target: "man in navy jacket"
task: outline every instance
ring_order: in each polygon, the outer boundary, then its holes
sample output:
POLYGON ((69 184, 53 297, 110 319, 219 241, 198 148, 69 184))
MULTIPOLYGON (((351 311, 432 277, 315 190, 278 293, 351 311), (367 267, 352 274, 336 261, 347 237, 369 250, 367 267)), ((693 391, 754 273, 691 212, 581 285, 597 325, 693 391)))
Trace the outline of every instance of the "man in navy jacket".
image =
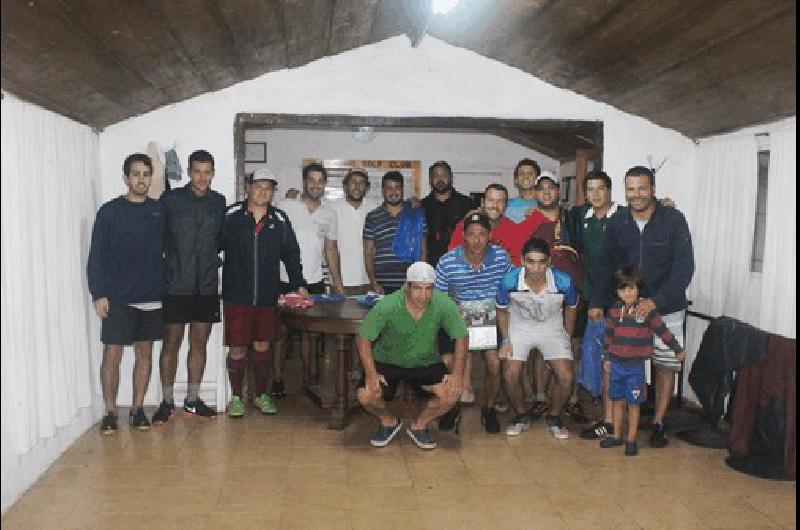
MULTIPOLYGON (((686 290, 694 273, 693 247, 687 222, 679 210, 661 205, 655 198, 654 174, 649 168, 637 166, 628 170, 625 176, 625 190, 628 207, 621 209, 611 217, 606 228, 601 250, 595 270, 595 277, 590 304, 589 317, 596 320, 603 317, 602 308, 611 304, 613 271, 618 267, 625 266, 640 269, 643 281, 637 315, 643 317, 656 308, 667 326, 683 345, 683 323, 687 306, 686 290)), ((667 443, 664 431, 663 420, 673 393, 676 373, 680 371, 681 363, 676 360, 672 351, 656 338, 653 359, 655 378, 655 412, 650 442, 653 447, 664 447, 667 443)))
POLYGON ((272 173, 265 167, 254 172, 247 180, 247 200, 230 206, 225 219, 222 242, 224 261, 222 277, 222 294, 224 309, 225 344, 229 347, 227 366, 233 394, 229 406, 229 417, 242 417, 245 411, 242 392, 246 362, 245 355, 250 344, 254 346, 252 361, 255 378, 254 404, 263 414, 275 414, 277 410, 267 391, 270 367, 272 363, 270 345, 279 338, 277 303, 279 292, 279 265, 282 260, 286 268, 291 289, 307 297, 306 283, 303 277, 299 246, 287 214, 271 205, 277 183, 272 173))

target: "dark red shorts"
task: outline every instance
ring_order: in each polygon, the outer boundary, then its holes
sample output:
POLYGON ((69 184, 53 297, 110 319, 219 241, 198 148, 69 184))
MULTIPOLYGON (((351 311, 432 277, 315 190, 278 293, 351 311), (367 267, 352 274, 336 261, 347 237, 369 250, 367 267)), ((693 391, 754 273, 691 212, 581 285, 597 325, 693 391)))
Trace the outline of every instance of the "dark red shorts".
POLYGON ((225 345, 233 347, 248 347, 253 341, 260 341, 273 342, 281 338, 281 328, 276 307, 264 307, 223 303, 225 345))

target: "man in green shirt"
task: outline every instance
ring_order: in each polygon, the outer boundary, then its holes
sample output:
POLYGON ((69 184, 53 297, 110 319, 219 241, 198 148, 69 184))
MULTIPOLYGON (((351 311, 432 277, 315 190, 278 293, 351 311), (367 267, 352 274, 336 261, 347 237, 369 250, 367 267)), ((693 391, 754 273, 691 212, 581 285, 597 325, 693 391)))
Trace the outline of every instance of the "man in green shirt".
POLYGON ((433 449, 437 445, 426 429, 426 425, 448 411, 460 397, 462 376, 467 354, 468 332, 457 305, 445 293, 434 290, 435 274, 433 267, 424 262, 416 262, 407 269, 405 284, 402 288, 379 301, 366 316, 359 330, 356 342, 364 370, 357 394, 359 401, 365 409, 380 419, 379 431, 370 439, 371 446, 380 447, 387 446, 402 427, 402 421, 387 410, 385 403, 393 398, 398 384, 401 380, 415 389, 429 391, 433 396, 407 429, 407 433, 417 446, 423 449, 433 449), (437 335, 441 328, 455 341, 454 365, 450 373, 437 352, 437 335))

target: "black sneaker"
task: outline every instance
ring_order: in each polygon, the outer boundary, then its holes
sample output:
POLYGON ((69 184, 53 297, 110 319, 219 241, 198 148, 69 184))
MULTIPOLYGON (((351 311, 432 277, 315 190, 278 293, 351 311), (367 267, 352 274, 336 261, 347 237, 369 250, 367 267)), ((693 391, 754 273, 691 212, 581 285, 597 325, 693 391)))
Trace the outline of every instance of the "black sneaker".
POLYGON ((615 438, 611 436, 609 436, 600 441, 600 448, 610 448, 617 447, 623 445, 623 441, 619 438, 615 438))
POLYGON ((638 455, 638 446, 636 441, 631 441, 629 442, 625 442, 625 448, 624 452, 625 456, 634 456, 638 455))
POLYGON ((117 423, 117 416, 112 413, 113 412, 109 412, 103 417, 100 428, 102 434, 107 435, 115 434, 118 428, 117 423))
POLYGON ((461 418, 461 407, 457 402, 450 410, 440 417, 438 424, 439 431, 448 431, 456 429, 456 434, 461 418))
POLYGON ((276 398, 280 398, 282 399, 286 397, 285 385, 282 379, 275 379, 272 384, 271 395, 276 398))
POLYGON ((139 430, 149 430, 151 426, 150 422, 144 412, 142 407, 138 407, 131 410, 129 414, 129 423, 134 429, 139 430))
POLYGON ((588 428, 581 430, 578 436, 582 439, 601 439, 614 434, 613 424, 603 421, 599 421, 588 428))
POLYGON ((649 442, 652 447, 659 448, 664 448, 668 443, 668 442, 663 424, 656 423, 652 425, 652 430, 649 442))
POLYGON ((152 425, 162 425, 167 423, 171 418, 174 413, 175 408, 174 403, 169 403, 162 401, 157 410, 154 414, 152 418, 152 425))
POLYGON ((194 416, 204 418, 212 418, 216 417, 216 412, 211 409, 199 398, 194 401, 185 401, 183 408, 184 413, 190 416, 194 416))
POLYGON ((575 402, 576 403, 568 403, 565 408, 564 412, 576 423, 587 423, 589 420, 583 411, 579 403, 575 402))
POLYGON ((491 434, 495 434, 500 433, 500 425, 497 416, 496 412, 494 408, 486 407, 482 407, 481 412, 481 422, 485 429, 487 433, 491 434))

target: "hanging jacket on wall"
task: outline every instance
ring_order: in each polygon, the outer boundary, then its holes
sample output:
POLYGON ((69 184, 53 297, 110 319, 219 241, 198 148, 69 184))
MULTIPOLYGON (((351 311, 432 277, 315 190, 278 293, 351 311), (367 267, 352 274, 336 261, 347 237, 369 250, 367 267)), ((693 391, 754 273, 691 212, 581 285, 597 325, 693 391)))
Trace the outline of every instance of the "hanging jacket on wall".
POLYGON ((182 171, 177 153, 174 148, 165 152, 165 169, 167 180, 181 181, 182 176, 182 171))
POLYGON ((392 248, 393 253, 401 260, 411 263, 418 261, 420 257, 423 237, 425 229, 424 212, 423 208, 414 208, 407 202, 404 204, 392 248))

